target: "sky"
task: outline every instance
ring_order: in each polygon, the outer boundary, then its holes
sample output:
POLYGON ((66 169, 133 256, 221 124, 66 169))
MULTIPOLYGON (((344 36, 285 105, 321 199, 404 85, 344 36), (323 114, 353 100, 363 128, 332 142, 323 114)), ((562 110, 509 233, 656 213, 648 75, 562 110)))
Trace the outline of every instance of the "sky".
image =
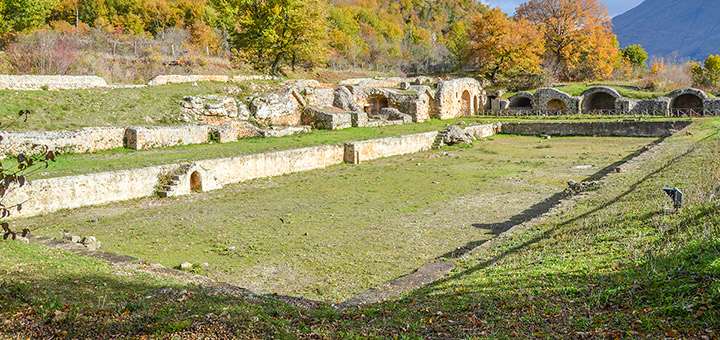
MULTIPOLYGON (((621 14, 634 7, 640 4, 644 0, 605 0, 600 2, 602 2, 606 4, 609 13, 611 17, 621 14)), ((492 6, 493 7, 499 6, 503 12, 510 14, 514 14, 515 9, 518 5, 527 1, 528 0, 483 0, 483 2, 492 6)))

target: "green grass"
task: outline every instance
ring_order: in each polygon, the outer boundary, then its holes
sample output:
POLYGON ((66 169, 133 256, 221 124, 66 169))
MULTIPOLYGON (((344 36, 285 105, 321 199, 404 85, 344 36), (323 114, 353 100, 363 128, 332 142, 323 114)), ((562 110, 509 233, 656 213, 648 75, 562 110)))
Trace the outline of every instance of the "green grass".
POLYGON ((181 109, 180 101, 186 96, 211 94, 228 95, 228 90, 239 88, 240 92, 234 95, 240 99, 247 90, 247 84, 233 84, 206 82, 194 86, 190 84, 180 84, 132 89, 97 89, 50 91, 26 91, 0 90, 0 120, 6 124, 17 115, 20 110, 31 110, 32 114, 27 122, 15 124, 10 131, 76 130, 83 127, 171 125, 188 124, 179 120, 181 109))
POLYGON ((109 251, 134 256, 173 267, 185 261, 210 264, 200 272, 215 278, 266 293, 275 293, 339 302, 373 286, 410 272, 432 259, 472 242, 488 239, 498 230, 491 225, 506 220, 562 190, 569 179, 580 180, 619 160, 652 141, 646 138, 558 138, 546 140, 535 137, 499 136, 493 140, 477 142, 474 147, 460 147, 368 162, 358 166, 348 165, 228 186, 222 190, 168 200, 148 199, 61 212, 15 222, 18 228, 29 227, 42 235, 57 237, 65 229, 77 235, 95 235, 109 251), (578 165, 595 165, 590 169, 572 169, 578 165))
POLYGON ((263 299, 249 299, 234 294, 216 293, 195 286, 174 287, 188 289, 190 294, 144 298, 158 287, 177 284, 160 277, 146 278, 136 271, 124 276, 104 263, 37 247, 0 241, 0 314, 0 319, 8 319, 0 328, 7 337, 28 338, 32 337, 105 338, 116 337, 185 338, 460 338, 465 339, 562 338, 716 338, 720 331, 720 238, 720 204, 717 200, 720 169, 720 138, 715 134, 720 128, 720 120, 705 121, 691 129, 693 134, 667 138, 667 147, 646 157, 644 161, 616 174, 589 195, 567 204, 540 223, 521 228, 511 234, 493 240, 461 262, 459 267, 443 280, 406 295, 402 300, 340 311, 327 306, 306 310, 263 299), (669 185, 681 187, 687 195, 687 206, 679 213, 669 212, 670 203, 659 188, 669 185), (68 312, 68 318, 53 321, 54 310, 68 312))

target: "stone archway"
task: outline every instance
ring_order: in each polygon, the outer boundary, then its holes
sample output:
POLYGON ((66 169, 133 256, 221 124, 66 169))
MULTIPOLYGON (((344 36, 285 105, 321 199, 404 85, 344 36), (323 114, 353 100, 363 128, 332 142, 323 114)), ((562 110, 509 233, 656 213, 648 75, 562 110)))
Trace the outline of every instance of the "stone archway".
POLYGON ((509 105, 510 108, 523 109, 531 109, 532 107, 532 99, 527 97, 517 97, 512 100, 509 105))
POLYGON ((462 94, 461 101, 461 111, 463 116, 472 116, 472 111, 473 107, 472 98, 469 92, 470 91, 465 90, 462 94))
POLYGON ((599 111, 606 111, 615 110, 615 104, 617 99, 613 96, 607 93, 603 92, 597 92, 592 94, 583 100, 583 113, 587 113, 599 111))
POLYGON ((190 177, 190 187, 192 191, 194 191, 198 192, 203 191, 202 178, 201 174, 197 171, 193 171, 190 177))
POLYGON ((550 111, 559 112, 563 112, 567 110, 567 104, 563 101, 559 99, 551 99, 547 104, 547 110, 550 111))
POLYGON ((689 94, 683 94, 678 96, 672 101, 671 106, 672 109, 685 110, 703 110, 703 99, 693 94, 687 93, 689 94))
POLYGON ((368 104, 367 111, 368 115, 372 116, 376 116, 380 114, 383 108, 389 107, 389 101, 387 97, 383 95, 377 94, 378 95, 373 95, 368 98, 368 104))

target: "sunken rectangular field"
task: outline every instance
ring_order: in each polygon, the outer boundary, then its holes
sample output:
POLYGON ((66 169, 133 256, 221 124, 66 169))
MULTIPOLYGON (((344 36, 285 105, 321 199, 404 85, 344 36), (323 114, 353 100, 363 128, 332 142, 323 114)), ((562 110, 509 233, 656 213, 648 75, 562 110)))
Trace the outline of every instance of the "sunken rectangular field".
POLYGON ((168 199, 150 198, 102 206, 77 209, 16 221, 16 228, 29 227, 42 236, 60 237, 63 229, 80 236, 96 236, 102 243, 102 250, 128 255, 174 267, 185 261, 197 264, 197 273, 264 293, 275 293, 339 302, 367 289, 411 272, 425 263, 469 244, 478 244, 509 227, 544 211, 537 206, 564 189, 568 180, 583 180, 639 151, 654 139, 636 138, 571 137, 547 139, 516 136, 497 136, 488 140, 478 141, 472 146, 458 146, 372 161, 357 165, 339 165, 325 169, 230 185, 221 190, 168 199))

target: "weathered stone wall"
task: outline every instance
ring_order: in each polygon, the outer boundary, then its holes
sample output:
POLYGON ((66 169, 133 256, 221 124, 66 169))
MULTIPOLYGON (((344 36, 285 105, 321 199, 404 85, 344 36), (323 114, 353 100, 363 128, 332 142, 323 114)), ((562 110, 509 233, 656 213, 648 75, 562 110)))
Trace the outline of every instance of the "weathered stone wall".
POLYGON ((35 132, 16 133, 10 132, 0 132, 3 138, 0 142, 0 157, 10 156, 8 155, 29 154, 42 151, 42 149, 33 148, 33 145, 40 145, 47 146, 49 150, 59 153, 85 153, 111 149, 120 148, 124 146, 123 139, 125 135, 125 128, 115 127, 96 127, 92 128, 87 128, 77 131, 57 131, 35 132))
POLYGON ((486 98, 485 93, 477 80, 470 78, 457 79, 439 82, 435 100, 436 109, 434 110, 440 119, 449 119, 459 117, 465 117, 475 115, 485 106, 486 98))
POLYGON ((277 176, 297 172, 312 170, 342 163, 344 154, 342 146, 336 145, 323 145, 310 147, 234 157, 230 158, 206 160, 195 162, 201 167, 212 170, 222 184, 235 183, 258 178, 277 176))
POLYGON ((568 114, 576 114, 580 112, 580 98, 571 96, 566 93, 553 88, 543 88, 537 90, 534 96, 535 102, 534 108, 539 110, 563 113, 568 114))
POLYGON ((433 144, 438 134, 438 131, 423 133, 363 141, 345 143, 345 154, 344 158, 345 162, 355 164, 374 159, 429 150, 433 144))
POLYGON ((67 76, 45 75, 0 75, 0 89, 21 90, 45 90, 86 89, 100 87, 105 87, 109 84, 103 79, 95 76, 67 76))
POLYGON ((659 115, 667 115, 669 111, 670 105, 670 99, 665 97, 661 97, 653 100, 644 100, 634 101, 628 100, 629 106, 628 105, 630 114, 646 114, 644 113, 659 115))
POLYGON ((231 78, 229 76, 221 75, 159 75, 154 78, 148 82, 148 86, 160 86, 165 85, 182 83, 203 82, 207 81, 224 82, 229 82, 231 78))
POLYGON ((527 123, 502 123, 501 132, 505 134, 530 135, 577 136, 611 136, 634 137, 659 137, 670 136, 675 132, 683 129, 691 124, 691 121, 658 121, 654 122, 595 122, 527 123))
POLYGON ((484 138, 492 136, 500 132, 502 127, 502 123, 497 123, 495 124, 473 125, 464 128, 465 133, 467 133, 477 138, 484 138))
POLYGON ((707 114, 712 115, 716 115, 714 116, 720 115, 720 98, 710 98, 703 101, 704 108, 707 114))
MULTIPOLYGON (((20 188, 13 188, 3 201, 9 204, 24 202, 22 211, 13 214, 12 218, 26 217, 60 210, 134 199, 153 195, 161 184, 160 179, 176 170, 180 164, 144 168, 47 179, 35 180, 20 188)), ((198 161, 193 165, 200 167, 206 175, 210 174, 218 181, 212 187, 254 179, 316 169, 342 163, 344 154, 342 146, 323 145, 312 147, 249 155, 230 158, 198 161)), ((190 192, 184 186, 178 192, 190 192)), ((212 184, 212 180, 205 183, 212 184)))
POLYGON ((91 205, 105 204, 110 202, 128 200, 152 195, 159 183, 159 178, 164 174, 170 171, 176 166, 168 165, 137 169, 107 172, 47 179, 34 180, 20 188, 15 188, 8 193, 4 200, 12 204, 24 202, 22 211, 13 213, 12 218, 31 216, 39 214, 91 205))
POLYGON ((514 95, 508 99, 509 103, 508 104, 509 108, 520 110, 532 110, 535 105, 536 107, 535 99, 534 95, 529 92, 521 92, 514 95))
POLYGON ((332 106, 335 99, 335 89, 329 88, 318 88, 308 92, 304 95, 306 96, 308 105, 321 107, 324 106, 332 106))
POLYGON ((334 107, 323 107, 321 108, 308 106, 305 110, 306 112, 304 116, 303 122, 307 124, 312 124, 316 129, 333 130, 345 129, 352 127, 352 117, 350 113, 334 107))
POLYGON ((302 112, 300 104, 295 96, 296 92, 292 89, 287 89, 283 93, 277 94, 274 93, 259 97, 253 99, 250 106, 250 111, 255 119, 263 123, 271 125, 300 125, 302 112))
POLYGON ((150 128, 142 127, 130 127, 125 131, 126 147, 133 149, 143 149, 163 147, 168 147, 181 145, 200 144, 209 142, 210 130, 210 126, 184 126, 180 127, 154 127, 150 128))

